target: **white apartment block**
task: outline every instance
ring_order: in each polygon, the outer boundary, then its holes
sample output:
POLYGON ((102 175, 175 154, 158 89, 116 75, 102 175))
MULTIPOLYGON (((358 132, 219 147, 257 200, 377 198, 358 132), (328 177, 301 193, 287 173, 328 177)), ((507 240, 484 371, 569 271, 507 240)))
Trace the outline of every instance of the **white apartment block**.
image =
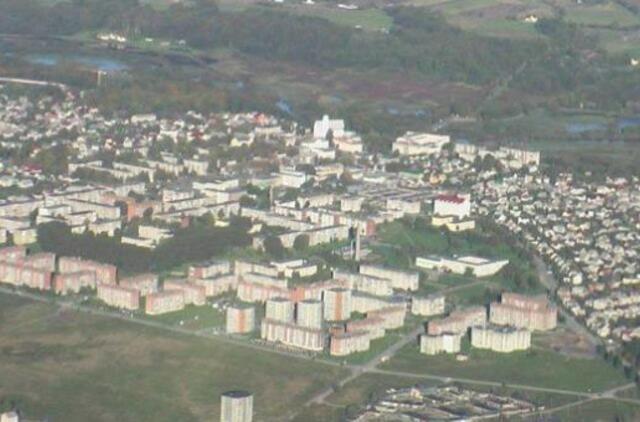
POLYGON ((450 137, 446 135, 423 133, 408 132, 396 139, 392 147, 392 151, 397 153, 402 156, 431 155, 440 153, 443 147, 450 142, 450 137))
POLYGON ((434 355, 442 353, 456 353, 460 352, 461 346, 461 335, 454 333, 444 333, 436 335, 424 334, 420 336, 420 352, 427 355, 434 355))
POLYGON ((444 314, 445 310, 445 296, 441 294, 435 294, 425 297, 420 297, 416 296, 412 297, 411 302, 411 313, 415 315, 427 316, 431 316, 444 314))
POLYGON ((461 194, 449 194, 447 195, 440 195, 435 198, 434 203, 434 214, 438 216, 453 216, 459 219, 464 219, 469 217, 471 213, 471 200, 469 194, 459 195, 461 194))
POLYGON ((508 264, 509 260, 492 260, 479 257, 467 256, 456 258, 450 258, 435 256, 429 257, 416 257, 416 266, 423 269, 450 272, 457 274, 464 274, 468 271, 476 277, 487 277, 498 273, 502 268, 508 264))
POLYGON ((475 326, 471 328, 471 345, 476 348, 487 349, 498 352, 507 353, 529 349, 531 345, 531 332, 526 329, 507 326, 500 326, 483 325, 479 326, 475 326))

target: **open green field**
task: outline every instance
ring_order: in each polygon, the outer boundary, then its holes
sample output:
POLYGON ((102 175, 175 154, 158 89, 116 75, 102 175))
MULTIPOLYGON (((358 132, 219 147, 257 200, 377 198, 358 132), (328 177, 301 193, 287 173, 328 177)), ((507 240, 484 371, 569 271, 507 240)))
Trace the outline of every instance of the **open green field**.
MULTIPOLYGON (((379 244, 373 247, 374 252, 379 256, 385 265, 398 268, 413 268, 415 257, 432 255, 453 256, 473 255, 487 258, 508 259, 512 268, 518 268, 518 274, 524 282, 519 285, 513 277, 506 275, 504 270, 493 276, 480 279, 454 274, 440 274, 436 280, 422 280, 420 294, 427 294, 444 289, 470 285, 481 280, 495 288, 510 290, 526 290, 530 293, 541 293, 544 289, 535 281, 537 277, 530 262, 505 242, 495 241, 495 233, 484 231, 480 226, 473 231, 458 233, 449 233, 433 227, 421 221, 411 222, 402 220, 381 225, 378 229, 379 244), (530 282, 526 281, 528 276, 530 282)), ((472 291, 480 288, 483 293, 487 286, 471 286, 472 291)), ((463 289, 455 293, 466 295, 467 299, 475 296, 468 296, 463 289)))
POLYGON ((533 39, 543 37, 535 30, 535 24, 523 21, 524 16, 532 15, 540 17, 549 17, 554 15, 554 9, 548 4, 541 0, 426 0, 411 0, 407 3, 421 7, 426 7, 432 10, 443 14, 449 22, 463 29, 475 32, 482 35, 496 37, 533 39))
POLYGON ((568 21, 581 25, 596 26, 607 26, 614 25, 619 28, 638 25, 640 21, 637 16, 614 1, 591 2, 595 4, 588 4, 588 2, 582 2, 585 4, 578 4, 573 0, 555 0, 554 2, 558 7, 562 8, 566 11, 565 16, 568 21))
POLYGON ((600 28, 589 28, 587 33, 598 38, 600 46, 610 53, 617 54, 627 54, 631 57, 636 58, 640 56, 640 45, 638 42, 638 36, 636 31, 624 31, 600 28))
POLYGON ((304 5, 289 7, 285 9, 293 13, 325 19, 336 24, 353 28, 359 28, 368 31, 372 31, 389 30, 392 25, 392 19, 385 11, 377 8, 373 8, 356 10, 348 10, 340 9, 335 6, 304 5))
POLYGON ((155 316, 144 315, 143 318, 173 326, 179 326, 186 329, 197 330, 215 327, 222 327, 225 322, 225 312, 213 308, 208 304, 204 306, 187 305, 183 310, 155 316))
POLYGON ((535 350, 502 354, 483 350, 469 349, 469 361, 459 362, 451 355, 427 356, 419 353, 418 345, 412 343, 406 346, 393 358, 389 362, 382 364, 381 368, 404 372, 419 373, 423 372, 428 374, 500 382, 508 384, 523 384, 547 388, 563 389, 582 392, 601 391, 623 384, 627 381, 620 372, 615 370, 603 361, 596 359, 569 358, 551 351, 543 351, 535 350))
POLYGON ((599 422, 630 422, 640 420, 640 405, 608 399, 602 399, 591 401, 580 405, 563 410, 554 414, 558 419, 564 422, 580 422, 584 421, 599 422))
POLYGON ((60 309, 52 305, 38 303, 0 294, 0 402, 6 404, 14 401, 30 420, 49 416, 51 420, 78 421, 197 421, 218 419, 220 392, 231 389, 247 389, 254 392, 256 417, 260 420, 279 420, 293 408, 339 379, 343 371, 338 368, 200 338, 184 336, 110 319, 60 309))
POLYGON ((637 39, 634 34, 626 32, 640 25, 640 15, 634 13, 613 0, 607 0, 595 2, 577 2, 573 0, 409 0, 404 3, 426 8, 443 14, 449 22, 463 29, 487 36, 506 38, 524 38, 534 39, 543 37, 536 29, 534 23, 524 21, 524 17, 529 16, 544 18, 563 16, 567 21, 578 25, 587 32, 598 36, 600 46, 612 53, 626 53, 634 55, 640 55, 637 39))

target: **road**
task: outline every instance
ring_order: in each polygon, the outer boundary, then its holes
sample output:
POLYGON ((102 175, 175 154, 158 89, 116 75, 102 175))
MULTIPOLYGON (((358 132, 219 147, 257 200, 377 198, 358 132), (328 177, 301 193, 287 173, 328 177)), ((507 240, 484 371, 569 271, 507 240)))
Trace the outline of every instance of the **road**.
MULTIPOLYGON (((365 364, 360 366, 350 365, 346 366, 351 370, 350 375, 340 381, 337 385, 341 387, 349 382, 354 380, 363 374, 369 372, 374 372, 379 364, 385 359, 385 357, 389 358, 394 355, 407 344, 415 340, 420 333, 424 331, 422 324, 420 325, 404 336, 399 340, 377 355, 365 364)), ((334 391, 334 386, 322 391, 308 401, 306 405, 325 403, 326 398, 330 396, 334 391)))
POLYGON ((67 89, 66 85, 60 83, 45 81, 38 80, 17 78, 7 77, 0 77, 0 83, 14 83, 26 85, 41 86, 50 86, 59 88, 65 90, 67 89))

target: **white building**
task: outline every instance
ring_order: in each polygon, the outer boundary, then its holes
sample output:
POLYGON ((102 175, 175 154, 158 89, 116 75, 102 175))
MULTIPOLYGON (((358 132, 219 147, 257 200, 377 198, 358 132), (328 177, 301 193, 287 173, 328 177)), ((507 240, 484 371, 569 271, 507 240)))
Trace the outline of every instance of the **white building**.
POLYGON ((439 315, 444 314, 445 310, 445 296, 441 294, 434 294, 426 297, 422 297, 414 296, 411 301, 411 313, 415 315, 428 316, 439 315))
POLYGON ((476 348, 487 349, 498 352, 507 353, 529 349, 531 345, 531 332, 526 329, 507 326, 501 326, 484 325, 471 327, 471 345, 476 348))
POLYGON ((509 260, 493 260, 472 256, 467 256, 450 258, 435 256, 429 257, 416 257, 416 266, 423 269, 450 272, 462 275, 469 271, 476 277, 485 277, 493 275, 499 272, 502 268, 508 264, 509 260))
POLYGON ((343 321, 349 319, 351 312, 351 290, 343 288, 333 288, 324 291, 323 296, 324 309, 323 312, 325 320, 330 321, 343 321))
POLYGON ((307 175, 306 173, 293 170, 281 169, 279 173, 279 181, 281 186, 295 188, 299 188, 308 181, 312 179, 312 177, 307 175))
POLYGON ((461 335, 454 333, 444 333, 436 335, 424 334, 420 336, 420 352, 429 355, 434 355, 442 353, 456 353, 460 352, 461 344, 461 335))
POLYGON ((453 216, 459 219, 464 219, 470 216, 471 212, 471 202, 469 194, 463 195, 454 194, 452 195, 440 195, 434 199, 434 214, 438 216, 453 216))
POLYGON ((289 323, 294 321, 294 306, 293 302, 287 299, 283 298, 274 298, 266 301, 266 312, 265 317, 273 320, 278 321, 289 323))
POLYGON ((296 308, 297 313, 296 318, 297 324, 304 327, 319 329, 322 328, 323 320, 323 305, 321 301, 313 299, 307 299, 297 303, 296 308))
POLYGON ((397 153, 402 156, 429 155, 438 154, 446 144, 450 143, 450 137, 446 135, 423 133, 408 132, 396 139, 392 147, 392 151, 397 153))
POLYGON ((412 271, 403 271, 374 265, 362 264, 359 269, 360 274, 366 275, 388 280, 390 281, 393 289, 407 290, 412 291, 418 290, 419 286, 419 273, 412 271))
POLYGON ((20 418, 17 412, 11 411, 0 414, 0 422, 19 422, 20 418))
POLYGON ((227 307, 226 322, 226 332, 230 334, 244 334, 252 332, 255 328, 255 309, 253 306, 241 305, 235 305, 227 307))
POLYGON ((322 120, 315 121, 313 131, 313 137, 317 139, 322 139, 326 138, 329 132, 331 131, 334 137, 340 137, 344 136, 344 132, 345 126, 344 121, 340 119, 333 120, 328 117, 330 116, 324 115, 322 120))
POLYGON ((253 418, 253 395, 246 391, 230 391, 222 394, 221 399, 221 411, 220 422, 252 422, 253 418))

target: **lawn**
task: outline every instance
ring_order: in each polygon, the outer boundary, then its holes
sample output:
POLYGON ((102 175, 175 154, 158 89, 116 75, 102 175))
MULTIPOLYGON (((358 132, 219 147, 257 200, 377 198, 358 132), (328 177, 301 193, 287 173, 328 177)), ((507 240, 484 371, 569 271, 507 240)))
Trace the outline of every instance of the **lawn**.
POLYGON ((311 6, 297 6, 286 9, 293 13, 325 19, 338 25, 345 26, 352 28, 360 28, 367 31, 372 31, 389 30, 393 24, 392 19, 387 13, 380 9, 374 8, 355 10, 346 10, 333 7, 315 5, 311 6))
POLYGON ((487 285, 479 284, 477 285, 469 286, 455 291, 447 295, 447 300, 449 304, 453 304, 459 307, 463 307, 473 305, 485 305, 488 303, 487 299, 496 297, 499 293, 497 289, 488 287, 487 285))
POLYGON ((101 317, 59 309, 53 305, 36 303, 0 294, 0 403, 16 402, 30 419, 40 419, 48 416, 51 420, 78 421, 186 421, 218 420, 219 394, 228 389, 248 389, 255 394, 255 415, 260 420, 280 420, 295 406, 307 400, 315 393, 328 387, 344 374, 340 368, 299 360, 206 339, 185 336, 101 317))
POLYGON ((212 308, 210 304, 202 306, 187 305, 183 310, 155 316, 144 315, 143 318, 173 326, 180 326, 187 329, 198 330, 208 328, 225 326, 225 315, 224 311, 212 308))
POLYGON ((566 422, 576 422, 589 421, 594 422, 617 421, 638 421, 640 418, 640 405, 616 401, 611 399, 601 399, 579 405, 553 414, 559 420, 566 422))
POLYGON ((535 30, 535 24, 523 22, 522 17, 530 14, 540 17, 546 17, 555 15, 553 9, 543 1, 531 0, 527 1, 519 0, 411 0, 410 3, 419 6, 424 6, 436 12, 442 13, 450 23, 463 29, 477 33, 481 35, 495 37, 529 39, 542 38, 541 34, 535 30))
POLYGON ((469 30, 485 36, 519 39, 532 39, 541 38, 542 36, 536 29, 534 24, 512 19, 503 19, 497 18, 496 19, 466 20, 457 22, 453 19, 452 23, 456 23, 465 30, 469 30))
POLYGON ((636 37, 633 36, 633 32, 629 33, 629 32, 598 28, 588 30, 587 33, 597 37, 601 47, 611 54, 626 54, 631 57, 636 58, 640 56, 640 46, 636 37))
POLYGON ((596 4, 578 4, 573 0, 556 0, 559 6, 566 7, 566 19, 570 22, 581 25, 594 26, 607 26, 626 27, 638 25, 640 22, 638 17, 620 5, 613 1, 607 1, 596 4))
MULTIPOLYGON (((537 276, 530 262, 515 249, 499 238, 494 229, 486 228, 479 224, 477 229, 471 232, 457 233, 449 233, 433 227, 419 220, 414 223, 402 220, 381 225, 378 229, 378 236, 380 243, 374 246, 374 250, 386 266, 399 268, 412 269, 416 256, 440 255, 445 256, 457 256, 471 255, 494 259, 509 259, 511 268, 517 269, 517 275, 521 276, 520 285, 511 277, 504 275, 505 270, 491 277, 481 279, 492 283, 502 289, 513 291, 526 291, 530 293, 540 293, 544 291, 540 284, 535 282, 537 276)), ((421 289, 426 289, 430 292, 472 283, 478 279, 470 277, 448 274, 440 274, 437 280, 421 283, 421 289)))
POLYGON ((469 360, 465 362, 458 362, 453 355, 427 356, 419 353, 417 344, 411 343, 403 348, 396 356, 386 363, 382 364, 381 368, 404 372, 421 373, 478 380, 561 389, 584 392, 605 390, 627 382, 621 373, 615 370, 603 361, 596 359, 569 358, 551 351, 528 351, 503 354, 483 350, 471 349, 469 353, 469 360))

